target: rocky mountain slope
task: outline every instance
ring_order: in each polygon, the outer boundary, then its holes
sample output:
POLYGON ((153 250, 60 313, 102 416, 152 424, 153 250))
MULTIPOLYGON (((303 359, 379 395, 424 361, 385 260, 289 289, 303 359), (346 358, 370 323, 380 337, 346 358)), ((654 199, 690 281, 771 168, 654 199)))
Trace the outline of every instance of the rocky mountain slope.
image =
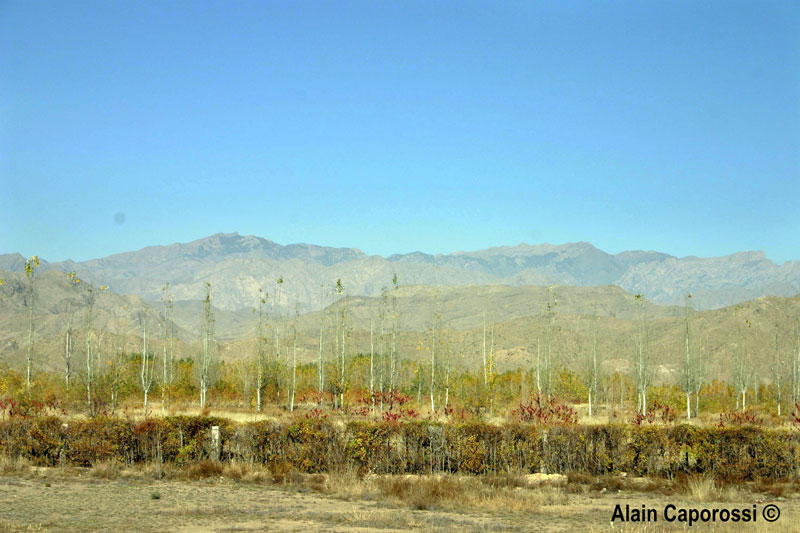
MULTIPOLYGON (((157 246, 82 262, 65 261, 41 264, 44 270, 75 271, 95 284, 107 284, 118 294, 132 294, 151 301, 159 300, 162 286, 168 281, 177 301, 202 299, 204 282, 212 283, 216 306, 231 311, 251 308, 255 304, 259 287, 265 289, 284 311, 309 311, 324 308, 334 299, 333 286, 335 280, 341 279, 348 295, 376 296, 391 286, 395 273, 401 285, 455 286, 501 284, 516 286, 557 284, 580 286, 616 285, 631 293, 643 293, 654 302, 669 305, 682 305, 685 293, 694 292, 694 305, 701 309, 714 309, 765 295, 790 296, 800 293, 800 260, 776 265, 761 252, 744 252, 716 258, 676 257, 654 251, 630 251, 610 255, 587 243, 522 245, 448 254, 431 255, 418 252, 386 257, 368 256, 358 249, 327 247, 303 244, 282 245, 256 236, 241 236, 235 233, 215 235, 188 243, 157 246), (279 287, 275 281, 282 276, 285 282, 279 287)), ((22 272, 25 260, 18 254, 0 255, 0 270, 22 272)))
MULTIPOLYGON (((436 322, 439 336, 445 340, 440 357, 452 356, 455 364, 475 368, 480 365, 484 320, 488 332, 494 331, 494 346, 500 371, 532 366, 538 341, 544 343, 549 333, 547 303, 553 311, 553 342, 558 363, 579 372, 591 348, 591 325, 594 316, 598 326, 598 349, 607 372, 629 370, 642 317, 640 302, 632 295, 615 286, 581 287, 559 286, 550 287, 493 285, 454 287, 404 286, 390 290, 382 297, 352 296, 331 303, 327 309, 298 315, 268 308, 268 326, 277 326, 285 338, 296 329, 298 333, 298 360, 305 363, 317 360, 320 327, 325 337, 326 359, 330 356, 336 314, 346 305, 349 351, 364 353, 388 345, 393 313, 397 312, 397 346, 402 358, 412 361, 428 357, 425 347, 431 342, 430 326, 436 322)), ((690 319, 694 349, 706 353, 708 378, 730 378, 731 362, 741 334, 756 380, 770 380, 777 333, 781 357, 788 362, 800 349, 800 295, 789 298, 763 297, 720 309, 691 312, 690 319)), ((37 359, 44 368, 58 369, 70 309, 76 330, 78 367, 85 333, 86 303, 81 291, 70 288, 66 274, 52 271, 39 273, 35 336, 37 359)), ((112 354, 119 334, 126 352, 141 350, 141 312, 147 316, 151 332, 151 349, 160 350, 159 309, 136 297, 103 292, 95 306, 93 328, 104 338, 100 354, 112 354)), ((659 381, 673 382, 679 375, 682 361, 685 307, 660 305, 645 301, 651 352, 659 381)), ((0 271, 5 283, 0 289, 0 363, 19 368, 23 361, 27 335, 27 308, 24 291, 25 275, 0 271)), ((256 316, 251 310, 228 311, 215 309, 216 329, 221 355, 227 361, 252 357, 255 352, 256 316)), ((177 347, 179 357, 193 357, 197 351, 202 308, 200 302, 177 302, 172 319, 180 341, 177 347)))

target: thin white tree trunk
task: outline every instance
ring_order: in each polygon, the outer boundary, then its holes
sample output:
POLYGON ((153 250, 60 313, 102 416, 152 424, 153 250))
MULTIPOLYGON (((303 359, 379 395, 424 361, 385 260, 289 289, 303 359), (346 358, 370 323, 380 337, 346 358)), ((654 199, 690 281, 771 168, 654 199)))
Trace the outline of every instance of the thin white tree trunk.
POLYGON ((436 342, 435 323, 432 329, 432 335, 431 358, 431 373, 430 390, 431 412, 435 414, 435 402, 434 398, 435 384, 435 352, 436 342))
POLYGON ((374 379, 374 350, 373 327, 373 322, 371 318, 370 323, 370 395, 371 401, 372 411, 374 414, 375 408, 375 402, 374 379))
POLYGON ((488 386, 488 376, 487 365, 486 342, 486 328, 485 311, 483 314, 483 341, 482 360, 483 364, 484 386, 485 390, 488 386))

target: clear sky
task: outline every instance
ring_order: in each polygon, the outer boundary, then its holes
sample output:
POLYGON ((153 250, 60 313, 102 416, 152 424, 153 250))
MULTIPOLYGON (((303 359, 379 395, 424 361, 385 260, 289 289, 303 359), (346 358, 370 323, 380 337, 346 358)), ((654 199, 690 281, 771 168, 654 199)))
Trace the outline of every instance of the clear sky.
POLYGON ((37 254, 49 260, 83 260, 152 245, 188 241, 219 232, 254 234, 285 244, 296 242, 354 247, 380 255, 418 250, 435 253, 526 243, 589 241, 603 250, 653 249, 679 255, 711 256, 761 248, 776 262, 800 258, 800 3, 795 1, 436 2, 426 1, 307 2, 303 1, 164 2, 0 0, 0 253, 37 254))

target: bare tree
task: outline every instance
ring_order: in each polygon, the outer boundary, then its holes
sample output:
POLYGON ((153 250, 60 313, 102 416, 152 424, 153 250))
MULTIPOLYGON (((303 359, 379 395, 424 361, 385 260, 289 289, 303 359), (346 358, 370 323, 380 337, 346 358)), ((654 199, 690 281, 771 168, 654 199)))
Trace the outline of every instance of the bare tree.
POLYGON ((775 326, 774 351, 774 355, 772 365, 773 376, 775 381, 776 391, 777 413, 778 417, 782 417, 782 393, 784 372, 786 371, 786 361, 783 353, 781 352, 779 342, 779 327, 777 323, 775 326))
POLYGON ((174 356, 175 336, 174 325, 172 321, 172 317, 174 306, 174 299, 172 295, 169 291, 169 282, 162 287, 162 295, 161 299, 163 304, 161 324, 162 336, 162 367, 161 390, 161 409, 163 414, 171 403, 171 395, 174 378, 174 356))
POLYGON ((492 318, 492 322, 490 332, 490 346, 488 356, 488 380, 489 412, 493 413, 495 394, 496 375, 495 362, 495 317, 493 313, 492 318))
POLYGON ((600 368, 600 363, 598 353, 597 330, 598 318, 595 312, 592 317, 591 330, 591 348, 586 366, 586 382, 588 393, 588 401, 589 417, 592 417, 594 413, 594 405, 597 400, 600 368))
POLYGON ((444 361, 444 372, 445 376, 444 383, 445 387, 444 408, 446 413, 449 406, 450 387, 451 367, 452 350, 453 348, 452 332, 448 333, 445 329, 440 329, 440 335, 442 340, 442 344, 444 361))
POLYGON ((379 310, 379 353, 380 357, 379 374, 379 388, 380 392, 379 399, 379 410, 383 411, 383 406, 385 387, 385 378, 386 362, 385 360, 386 344, 385 328, 388 302, 387 289, 384 287, 382 291, 379 310))
POLYGON ((36 296, 36 270, 39 265, 39 261, 38 256, 32 256, 25 264, 25 272, 27 281, 25 295, 25 300, 28 311, 28 336, 26 354, 26 386, 29 390, 31 386, 32 369, 32 365, 34 357, 34 319, 36 296))
MULTIPOLYGON (((72 362, 72 357, 74 345, 74 321, 73 298, 68 296, 67 301, 65 341, 64 352, 63 356, 65 365, 65 383, 67 395, 69 395, 70 387, 70 381, 73 373, 72 362)), ((76 291, 81 281, 77 276, 75 272, 69 272, 67 284, 70 292, 76 291)))
POLYGON ((148 351, 147 336, 147 317, 146 312, 140 312, 140 320, 142 327, 142 350, 140 366, 140 379, 143 395, 143 409, 146 417, 148 414, 148 395, 153 383, 154 371, 155 364, 153 355, 148 351))
POLYGON ((800 400, 800 320, 797 320, 795 325, 794 340, 794 347, 792 359, 792 397, 793 405, 797 405, 800 400))
POLYGON ((215 346, 214 333, 214 323, 215 321, 212 308, 211 283, 205 282, 206 295, 203 302, 202 345, 202 350, 200 356, 199 374, 200 394, 200 408, 205 408, 207 400, 207 395, 212 379, 212 374, 213 354, 215 346))
POLYGON ((390 390, 394 391, 396 387, 397 357, 397 348, 396 344, 398 320, 399 316, 397 297, 397 291, 399 287, 398 278, 397 274, 395 273, 392 281, 393 285, 392 294, 392 323, 391 336, 390 359, 390 390))
MULTIPOLYGON (((747 386, 751 371, 748 359, 741 322, 737 326, 737 339, 736 348, 734 354, 734 366, 733 370, 735 383, 737 392, 737 407, 744 411, 746 410, 746 400, 747 386)), ((749 319, 745 319, 744 323, 748 329, 752 326, 749 319)), ((735 310, 735 314, 739 314, 741 307, 737 306, 735 310)))
POLYGON ((280 308, 282 297, 282 288, 285 280, 282 275, 276 281, 276 289, 275 298, 273 298, 273 316, 274 325, 273 329, 274 335, 274 345, 275 353, 273 363, 274 378, 276 389, 276 403, 280 406, 280 399, 284 370, 282 354, 282 342, 280 326, 281 314, 280 308))
POLYGON ((690 308, 689 301, 692 297, 692 293, 685 295, 684 310, 684 363, 683 374, 680 385, 686 396, 686 414, 687 420, 691 420, 691 395, 695 388, 695 356, 692 351, 690 321, 690 308))
POLYGON ((289 411, 293 413, 296 388, 296 373, 297 368, 296 359, 297 339, 298 335, 297 330, 297 320, 299 313, 299 305, 296 305, 294 318, 292 324, 292 368, 291 391, 289 401, 289 411))
POLYGON ((123 381, 124 375, 124 357, 125 359, 124 346, 125 337, 122 331, 119 316, 115 313, 114 321, 115 323, 115 338, 113 354, 109 360, 110 385, 111 393, 111 404, 112 410, 116 410, 118 403, 119 391, 123 381))
POLYGON ((265 308, 269 295, 260 287, 259 292, 257 306, 254 310, 257 314, 257 333, 256 356, 255 366, 256 374, 256 408, 257 412, 261 412, 262 408, 262 394, 265 384, 265 375, 267 363, 267 355, 269 339, 267 328, 265 308))
POLYGON ((318 391, 321 395, 324 391, 325 379, 324 356, 324 341, 325 319, 325 315, 324 311, 325 305, 328 300, 325 291, 325 284, 320 284, 322 295, 321 299, 323 312, 320 313, 320 324, 318 350, 318 391))
POLYGON ((87 395, 87 402, 90 413, 93 412, 92 394, 94 386, 95 376, 95 359, 93 351, 93 334, 92 327, 94 307, 96 300, 96 294, 93 286, 88 286, 83 295, 86 311, 86 341, 85 345, 86 361, 86 372, 85 379, 87 395))
POLYGON ((483 373, 484 391, 488 390, 488 364, 486 342, 486 321, 485 310, 482 315, 483 330, 482 343, 482 355, 483 373))
POLYGON ((699 351, 695 347, 695 356, 692 362, 692 385, 694 389, 694 407, 693 416, 698 418, 699 408, 699 401, 700 393, 705 382, 705 360, 708 353, 707 338, 700 344, 699 351))
POLYGON ((536 343, 536 360, 535 375, 537 391, 538 396, 541 397, 542 395, 542 378, 541 345, 540 340, 537 336, 536 343))
POLYGON ((338 308, 336 327, 336 347, 335 362, 337 378, 336 390, 335 392, 339 397, 338 402, 335 398, 335 407, 344 407, 344 396, 347 384, 346 377, 346 342, 349 335, 347 324, 347 309, 348 297, 345 293, 345 289, 340 278, 336 283, 336 293, 340 296, 338 308))
POLYGON ((550 398, 552 392, 553 370, 555 366, 554 355, 555 319, 555 309, 558 304, 557 296, 552 288, 548 287, 548 299, 545 316, 546 323, 545 330, 545 342, 543 358, 539 352, 538 340, 537 343, 537 359, 539 368, 536 373, 541 375, 541 389, 546 397, 550 398))
POLYGON ((482 317, 483 328, 482 345, 482 359, 483 369, 484 391, 491 404, 493 394, 492 387, 494 382, 493 375, 494 341, 494 327, 495 329, 494 316, 490 330, 490 346, 487 352, 487 333, 486 314, 484 310, 482 317))
POLYGON ((374 364, 375 355, 374 344, 374 325, 373 320, 374 319, 370 318, 370 381, 369 385, 370 389, 370 395, 372 412, 374 413, 375 409, 375 396, 374 379, 375 375, 374 364))
POLYGON ((441 316, 439 313, 434 313, 434 319, 431 328, 431 347, 430 351, 431 355, 430 396, 431 413, 435 413, 435 389, 436 383, 435 372, 436 364, 437 326, 441 316))
POLYGON ((639 303, 640 311, 640 322, 638 330, 638 339, 637 348, 634 353, 634 377, 637 393, 637 411, 641 414, 647 413, 647 392, 653 378, 653 373, 651 367, 649 348, 649 338, 647 312, 643 294, 637 294, 634 299, 639 303))

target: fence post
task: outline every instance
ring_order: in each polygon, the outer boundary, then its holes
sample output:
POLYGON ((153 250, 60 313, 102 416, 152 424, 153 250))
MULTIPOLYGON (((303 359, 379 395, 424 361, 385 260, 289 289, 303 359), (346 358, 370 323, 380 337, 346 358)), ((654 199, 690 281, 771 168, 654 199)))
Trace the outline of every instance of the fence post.
POLYGON ((221 439, 220 438, 220 426, 211 426, 211 455, 213 460, 218 461, 220 458, 221 439))
POLYGON ((540 462, 540 467, 539 469, 540 473, 548 474, 547 464, 549 452, 548 439, 548 432, 546 429, 542 431, 542 441, 541 439, 542 447, 542 452, 540 462))

